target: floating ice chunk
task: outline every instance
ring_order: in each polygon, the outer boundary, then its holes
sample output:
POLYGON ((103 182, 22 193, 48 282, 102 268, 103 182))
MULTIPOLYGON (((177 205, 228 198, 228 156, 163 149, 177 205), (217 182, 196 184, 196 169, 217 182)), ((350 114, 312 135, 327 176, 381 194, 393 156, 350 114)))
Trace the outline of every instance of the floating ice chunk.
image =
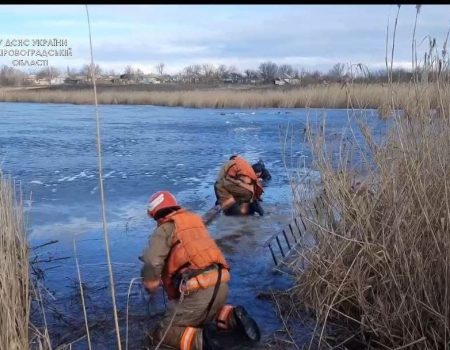
POLYGON ((111 171, 103 176, 104 179, 109 177, 116 172, 115 171, 114 169, 113 171, 111 171))
POLYGON ((67 177, 65 177, 58 179, 58 182, 68 181, 71 177, 65 176, 67 177))

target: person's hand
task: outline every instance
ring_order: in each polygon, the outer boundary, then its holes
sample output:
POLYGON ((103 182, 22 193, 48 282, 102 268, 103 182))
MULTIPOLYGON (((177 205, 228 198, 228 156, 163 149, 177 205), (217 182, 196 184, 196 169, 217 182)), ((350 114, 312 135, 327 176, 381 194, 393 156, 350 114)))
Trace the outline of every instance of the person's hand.
POLYGON ((159 279, 157 280, 144 280, 143 283, 144 289, 148 292, 152 294, 155 293, 160 284, 160 280, 159 279))

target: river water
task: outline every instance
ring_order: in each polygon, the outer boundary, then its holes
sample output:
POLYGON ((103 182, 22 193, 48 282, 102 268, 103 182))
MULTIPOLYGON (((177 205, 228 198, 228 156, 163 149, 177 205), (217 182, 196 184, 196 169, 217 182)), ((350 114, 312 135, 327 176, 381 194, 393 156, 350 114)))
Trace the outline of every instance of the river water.
MULTIPOLYGON (((273 306, 266 298, 258 298, 259 293, 288 287, 291 282, 287 276, 273 273, 271 255, 263 245, 268 236, 279 230, 292 219, 291 196, 288 176, 301 167, 310 168, 311 155, 304 138, 304 128, 307 120, 318 123, 325 112, 327 119, 326 132, 330 139, 340 140, 348 125, 356 126, 347 110, 263 109, 195 109, 142 106, 100 105, 100 110, 106 208, 121 333, 125 342, 128 324, 129 349, 138 348, 144 333, 164 310, 163 292, 150 299, 142 290, 137 279, 130 287, 130 282, 140 275, 141 264, 138 259, 155 225, 146 215, 146 200, 156 190, 170 190, 183 206, 201 215, 215 203, 213 184, 220 167, 232 154, 239 153, 253 163, 262 158, 273 177, 265 190, 263 206, 267 214, 262 217, 219 217, 209 227, 210 232, 222 248, 231 266, 232 279, 230 283, 229 303, 244 305, 259 324, 264 338, 283 327, 273 306), (291 131, 286 139, 286 127, 291 131), (284 165, 283 153, 288 161, 284 165)), ((39 289, 51 335, 55 343, 72 342, 84 335, 83 323, 73 245, 76 240, 81 276, 86 297, 87 316, 92 330, 91 338, 95 349, 113 349, 115 341, 108 273, 103 236, 97 172, 95 113, 93 106, 61 104, 0 103, 0 155, 2 171, 14 177, 20 185, 24 195, 30 245, 34 247, 53 241, 57 242, 32 250, 34 273, 39 276, 39 289)), ((366 111, 367 121, 379 136, 385 132, 385 123, 377 118, 375 111, 366 111)), ((72 344, 74 349, 88 348, 84 338, 72 344)), ((37 325, 43 325, 43 316, 38 313, 31 315, 37 325)))

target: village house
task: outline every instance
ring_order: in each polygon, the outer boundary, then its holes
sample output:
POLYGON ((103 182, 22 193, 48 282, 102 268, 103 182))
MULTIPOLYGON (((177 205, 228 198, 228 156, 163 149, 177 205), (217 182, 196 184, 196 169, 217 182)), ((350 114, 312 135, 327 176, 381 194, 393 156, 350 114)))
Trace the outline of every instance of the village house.
POLYGON ((48 86, 53 85, 60 85, 64 84, 64 77, 56 77, 50 78, 44 77, 46 78, 36 78, 35 81, 35 85, 44 85, 48 86))
POLYGON ((221 81, 224 83, 226 83, 239 84, 244 83, 244 77, 241 75, 237 73, 229 73, 229 75, 221 81))
POLYGON ((64 79, 64 83, 70 85, 75 85, 86 84, 87 82, 87 80, 85 76, 72 76, 64 79))
POLYGON ((298 78, 293 77, 286 73, 284 73, 280 75, 275 77, 274 82, 275 85, 280 85, 280 86, 288 84, 289 85, 299 85, 300 83, 300 79, 298 78))
POLYGON ((147 74, 146 76, 145 74, 141 82, 143 84, 159 84, 163 82, 161 78, 158 76, 151 74, 147 74))

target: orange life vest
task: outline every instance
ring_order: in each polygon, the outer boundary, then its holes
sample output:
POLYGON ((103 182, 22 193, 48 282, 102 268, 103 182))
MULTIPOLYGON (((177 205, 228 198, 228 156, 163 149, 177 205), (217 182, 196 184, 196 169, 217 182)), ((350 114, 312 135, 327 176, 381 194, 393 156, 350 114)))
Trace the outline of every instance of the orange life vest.
MULTIPOLYGON (((162 279, 164 287, 170 299, 178 298, 180 294, 178 283, 174 279, 181 279, 181 274, 188 272, 205 270, 215 264, 222 267, 221 276, 221 281, 226 282, 230 280, 229 267, 221 251, 214 240, 210 236, 200 216, 190 212, 185 209, 181 209, 166 216, 158 221, 158 225, 171 221, 175 224, 175 231, 172 236, 172 246, 162 272, 162 279)), ((210 269, 199 274, 189 279, 184 287, 186 292, 191 292, 201 288, 207 288, 216 284, 218 277, 218 269, 210 269)))
POLYGON ((246 189, 250 191, 256 199, 260 198, 263 192, 264 192, 262 187, 255 172, 250 164, 243 158, 239 156, 237 156, 229 162, 228 170, 227 168, 226 172, 226 176, 229 180, 246 189))

